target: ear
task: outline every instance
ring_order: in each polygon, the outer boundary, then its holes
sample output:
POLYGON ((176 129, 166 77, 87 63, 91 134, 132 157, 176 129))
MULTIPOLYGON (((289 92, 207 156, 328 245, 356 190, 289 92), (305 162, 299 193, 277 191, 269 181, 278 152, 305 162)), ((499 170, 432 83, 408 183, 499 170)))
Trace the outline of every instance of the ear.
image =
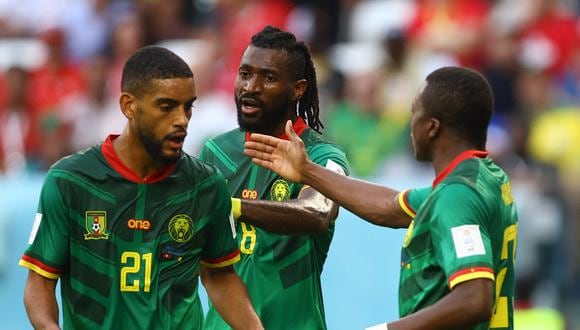
POLYGON ((441 130, 441 121, 433 117, 429 119, 428 126, 428 135, 429 139, 433 140, 434 139, 440 134, 441 130))
POLYGON ((136 103, 137 101, 135 97, 129 93, 123 92, 121 95, 119 100, 120 108, 124 115, 129 120, 134 118, 136 113, 137 105, 136 103))
POLYGON ((297 101, 302 98, 305 92, 308 85, 308 82, 304 79, 299 79, 294 85, 294 87, 292 99, 293 101, 297 101))

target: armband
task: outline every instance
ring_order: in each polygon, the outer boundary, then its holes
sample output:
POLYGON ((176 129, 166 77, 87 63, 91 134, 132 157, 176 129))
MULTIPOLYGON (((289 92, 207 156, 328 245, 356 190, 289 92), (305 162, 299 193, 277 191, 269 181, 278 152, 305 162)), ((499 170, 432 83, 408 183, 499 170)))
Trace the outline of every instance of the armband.
POLYGON ((240 217, 242 213, 241 210, 241 199, 237 198, 231 198, 231 203, 232 205, 231 210, 233 218, 236 220, 240 217))

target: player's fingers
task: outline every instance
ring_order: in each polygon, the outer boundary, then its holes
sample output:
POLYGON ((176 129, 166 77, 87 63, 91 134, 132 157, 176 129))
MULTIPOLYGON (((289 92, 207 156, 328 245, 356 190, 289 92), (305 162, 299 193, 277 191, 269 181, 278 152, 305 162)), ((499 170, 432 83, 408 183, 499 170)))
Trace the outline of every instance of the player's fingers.
POLYGON ((272 162, 271 162, 256 158, 252 158, 252 162, 260 166, 271 170, 272 162))
POLYGON ((244 143, 244 148, 247 149, 255 150, 270 153, 274 152, 275 148, 269 145, 262 143, 252 141, 248 141, 244 143))
POLYGON ((297 135, 293 129, 293 125, 291 120, 289 120, 286 122, 285 131, 286 133, 290 140, 290 141, 294 141, 297 139, 299 139, 297 135))
POLYGON ((252 133, 250 139, 252 141, 262 143, 273 146, 275 147, 281 140, 271 136, 256 133, 252 133))

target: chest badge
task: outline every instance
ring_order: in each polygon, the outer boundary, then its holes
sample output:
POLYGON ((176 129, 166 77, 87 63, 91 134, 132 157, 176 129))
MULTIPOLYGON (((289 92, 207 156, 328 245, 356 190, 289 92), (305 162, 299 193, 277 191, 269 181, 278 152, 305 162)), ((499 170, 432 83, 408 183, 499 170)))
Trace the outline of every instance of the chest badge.
POLYGON ((109 239, 109 234, 106 229, 107 220, 106 215, 106 211, 86 211, 85 223, 86 231, 87 231, 84 236, 85 240, 98 239, 109 239))
POLYGON ((179 214, 174 216, 169 222, 168 227, 168 231, 171 238, 175 241, 179 243, 184 243, 189 241, 193 236, 193 220, 187 215, 183 214, 179 214))
POLYGON ((270 198, 271 200, 281 202, 289 199, 290 197, 290 189, 288 184, 285 180, 279 179, 272 184, 270 192, 270 198))

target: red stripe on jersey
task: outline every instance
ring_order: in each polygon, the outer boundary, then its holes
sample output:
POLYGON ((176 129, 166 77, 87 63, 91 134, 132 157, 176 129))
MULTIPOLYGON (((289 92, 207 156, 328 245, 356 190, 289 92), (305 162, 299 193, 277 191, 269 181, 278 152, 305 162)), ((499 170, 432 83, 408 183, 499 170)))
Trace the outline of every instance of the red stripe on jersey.
MULTIPOLYGON (((304 130, 308 127, 306 123, 302 117, 299 117, 293 125, 293 129, 298 136, 300 136, 304 130)), ((246 132, 245 140, 250 142, 251 138, 251 132, 246 132)), ((288 136, 284 133, 281 135, 277 137, 285 140, 289 140, 288 136)))
POLYGON ((203 259, 203 261, 209 264, 218 264, 227 260, 229 260, 237 257, 240 253, 239 249, 236 249, 236 250, 229 254, 225 256, 215 259, 203 259))
POLYGON ((480 158, 484 158, 488 156, 489 152, 485 151, 477 150, 466 150, 461 153, 446 166, 443 171, 439 173, 433 182, 432 188, 434 188, 448 175, 463 161, 467 159, 476 157, 480 158))
POLYGON ((176 164, 170 164, 156 172, 142 179, 136 173, 123 163, 117 154, 113 146, 113 141, 120 136, 118 135, 109 135, 105 141, 101 146, 101 151, 111 167, 126 179, 133 182, 151 184, 162 180, 171 174, 174 171, 176 164))
POLYGON ((48 266, 44 264, 38 260, 26 255, 23 255, 21 259, 25 261, 35 265, 41 269, 47 272, 54 274, 60 274, 62 271, 58 269, 48 266))
POLYGON ((463 275, 476 272, 487 272, 492 274, 494 273, 493 269, 492 269, 488 267, 472 267, 470 268, 469 268, 458 271, 451 276, 449 277, 449 281, 447 282, 451 282, 456 278, 463 275))
POLYGON ((402 200, 407 208, 413 213, 413 218, 416 214, 416 212, 413 207, 409 204, 408 197, 410 190, 407 190, 403 192, 402 200))

